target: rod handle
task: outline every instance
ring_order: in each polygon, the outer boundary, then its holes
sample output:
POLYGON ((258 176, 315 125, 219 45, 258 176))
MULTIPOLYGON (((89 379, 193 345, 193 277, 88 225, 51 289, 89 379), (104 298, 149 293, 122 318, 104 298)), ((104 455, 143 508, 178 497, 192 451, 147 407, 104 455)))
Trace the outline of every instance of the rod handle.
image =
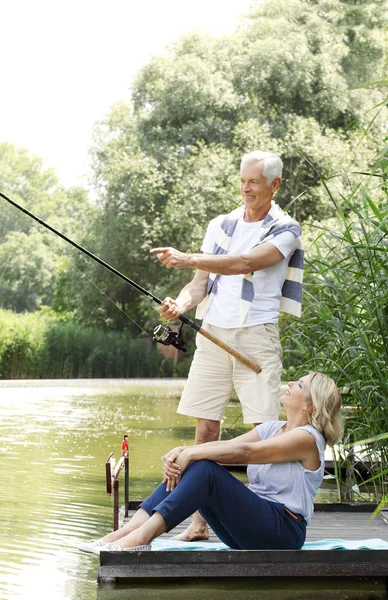
POLYGON ((198 329, 198 333, 199 333, 211 341, 215 344, 223 349, 258 374, 262 370, 260 366, 252 362, 252 361, 245 357, 234 349, 223 342, 211 334, 206 330, 201 327, 198 329))

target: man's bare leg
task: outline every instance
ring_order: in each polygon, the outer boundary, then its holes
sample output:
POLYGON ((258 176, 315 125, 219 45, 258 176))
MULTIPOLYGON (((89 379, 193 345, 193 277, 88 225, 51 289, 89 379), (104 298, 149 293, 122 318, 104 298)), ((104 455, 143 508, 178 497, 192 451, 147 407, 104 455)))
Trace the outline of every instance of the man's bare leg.
MULTIPOLYGON (((190 541, 209 540, 209 531, 207 523, 202 517, 199 512, 195 512, 192 517, 192 521, 188 528, 178 535, 171 538, 172 539, 180 541, 190 541)), ((195 438, 195 443, 199 444, 218 440, 220 432, 220 422, 211 420, 201 419, 197 419, 196 433, 195 438)))

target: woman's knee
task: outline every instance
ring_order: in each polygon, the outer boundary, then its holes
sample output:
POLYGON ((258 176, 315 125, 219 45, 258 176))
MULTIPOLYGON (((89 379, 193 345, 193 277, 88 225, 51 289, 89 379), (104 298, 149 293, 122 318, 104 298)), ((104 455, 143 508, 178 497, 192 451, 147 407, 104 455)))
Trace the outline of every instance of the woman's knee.
POLYGON ((200 471, 202 472, 205 471, 210 471, 212 467, 211 465, 216 463, 207 459, 203 459, 196 461, 192 461, 192 462, 189 466, 186 471, 187 472, 191 471, 192 473, 200 471))
POLYGON ((188 467, 183 475, 184 478, 185 474, 190 474, 190 477, 200 478, 203 482, 205 478, 210 480, 214 475, 215 471, 219 465, 213 461, 206 459, 202 459, 197 461, 193 461, 188 467))

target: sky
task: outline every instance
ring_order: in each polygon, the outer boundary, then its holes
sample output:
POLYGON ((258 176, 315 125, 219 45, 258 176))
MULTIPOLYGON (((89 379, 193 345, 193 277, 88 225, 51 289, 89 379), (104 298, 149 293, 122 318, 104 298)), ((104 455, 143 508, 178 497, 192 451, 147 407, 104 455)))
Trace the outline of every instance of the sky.
POLYGON ((147 0, 92 0, 0 0, 0 12, 2 56, 0 66, 0 142, 8 142, 27 148, 30 153, 43 158, 45 167, 53 167, 64 186, 81 185, 87 187, 89 175, 88 150, 92 143, 92 125, 104 117, 115 102, 129 99, 131 82, 141 66, 147 63, 152 55, 160 54, 168 45, 188 31, 195 29, 217 36, 232 32, 242 14, 248 10, 252 0, 147 0))

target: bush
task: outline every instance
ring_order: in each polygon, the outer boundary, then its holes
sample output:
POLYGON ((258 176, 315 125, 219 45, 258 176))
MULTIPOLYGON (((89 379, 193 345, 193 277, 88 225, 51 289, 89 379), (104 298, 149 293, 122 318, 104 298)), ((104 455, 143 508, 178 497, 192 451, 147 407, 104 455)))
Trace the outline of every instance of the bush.
POLYGON ((104 331, 95 327, 86 327, 65 317, 59 317, 53 313, 15 314, 9 311, 0 310, 0 378, 5 379, 38 378, 94 378, 123 377, 127 378, 172 376, 175 372, 173 363, 163 358, 155 346, 144 339, 132 339, 127 332, 104 331))

